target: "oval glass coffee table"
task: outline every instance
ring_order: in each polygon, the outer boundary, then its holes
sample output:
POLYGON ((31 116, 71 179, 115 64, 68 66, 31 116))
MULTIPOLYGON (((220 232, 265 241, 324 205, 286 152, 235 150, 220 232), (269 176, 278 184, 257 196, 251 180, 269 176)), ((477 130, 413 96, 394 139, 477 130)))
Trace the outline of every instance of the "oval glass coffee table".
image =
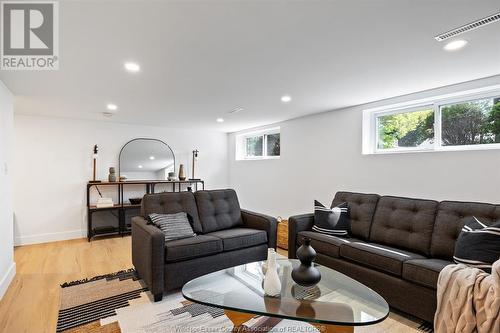
POLYGON ((201 276, 186 283, 182 289, 182 293, 185 298, 193 302, 213 307, 224 309, 226 315, 233 323, 235 327, 233 331, 238 332, 244 323, 257 316, 271 319, 266 325, 274 325, 282 319, 287 319, 307 322, 316 327, 321 332, 353 332, 354 326, 371 325, 382 321, 389 315, 389 307, 386 301, 374 291, 362 284, 334 270, 316 264, 322 275, 322 279, 316 286, 307 288, 295 284, 291 277, 291 270, 300 264, 299 260, 287 259, 278 259, 279 273, 282 287, 280 297, 269 297, 264 295, 262 266, 264 262, 257 262, 238 266, 201 276))

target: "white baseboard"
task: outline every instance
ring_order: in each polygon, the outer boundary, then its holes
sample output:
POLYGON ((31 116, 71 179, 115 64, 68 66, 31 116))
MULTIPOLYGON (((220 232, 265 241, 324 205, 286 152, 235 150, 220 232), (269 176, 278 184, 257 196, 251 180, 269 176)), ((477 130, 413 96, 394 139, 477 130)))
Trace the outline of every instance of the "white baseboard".
POLYGON ((2 299, 8 288, 10 284, 14 278, 16 273, 16 264, 17 263, 13 262, 3 277, 1 278, 0 283, 0 300, 2 299))
POLYGON ((82 238, 86 237, 86 232, 80 229, 80 230, 67 231, 63 232, 47 233, 41 234, 20 236, 15 238, 15 246, 23 245, 43 243, 49 242, 66 240, 82 238))

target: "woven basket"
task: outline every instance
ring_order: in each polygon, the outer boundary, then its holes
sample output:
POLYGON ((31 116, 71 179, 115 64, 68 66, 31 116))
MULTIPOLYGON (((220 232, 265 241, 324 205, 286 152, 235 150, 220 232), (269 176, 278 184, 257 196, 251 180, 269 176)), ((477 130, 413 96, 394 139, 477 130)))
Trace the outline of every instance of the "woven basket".
POLYGON ((283 249, 288 250, 288 221, 286 220, 282 220, 282 221, 278 223, 277 232, 277 245, 278 247, 283 249))

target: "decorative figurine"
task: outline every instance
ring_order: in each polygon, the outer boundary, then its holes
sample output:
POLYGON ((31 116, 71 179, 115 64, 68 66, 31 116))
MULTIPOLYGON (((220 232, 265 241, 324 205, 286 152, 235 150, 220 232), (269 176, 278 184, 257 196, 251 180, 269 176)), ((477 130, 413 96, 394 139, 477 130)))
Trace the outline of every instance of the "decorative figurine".
POLYGON ((109 170, 108 181, 111 182, 116 182, 117 180, 115 167, 110 167, 109 170))
POLYGON ((186 180, 185 170, 184 168, 184 164, 180 164, 179 167, 179 172, 178 177, 180 181, 182 181, 186 180))
POLYGON ((265 295, 273 297, 277 297, 281 295, 281 282, 279 278, 277 267, 276 256, 276 252, 272 248, 268 250, 267 269, 265 274, 264 281, 264 289, 265 295))
POLYGON ((316 256, 316 251, 310 246, 311 240, 310 238, 304 238, 304 242, 302 246, 300 246, 296 253, 298 259, 300 260, 301 264, 297 267, 292 270, 292 278, 297 284, 301 286, 308 287, 316 285, 321 279, 321 274, 318 269, 314 267, 312 263, 316 256))

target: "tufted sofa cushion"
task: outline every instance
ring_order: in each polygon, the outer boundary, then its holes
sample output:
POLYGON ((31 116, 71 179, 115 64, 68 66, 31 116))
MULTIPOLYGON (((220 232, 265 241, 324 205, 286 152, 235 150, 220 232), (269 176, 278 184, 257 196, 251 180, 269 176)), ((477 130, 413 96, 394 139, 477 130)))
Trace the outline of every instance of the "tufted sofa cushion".
POLYGON ((380 196, 376 194, 368 194, 338 191, 333 200, 331 207, 334 207, 344 202, 349 203, 351 224, 351 232, 354 237, 365 240, 368 239, 373 216, 380 196))
POLYGON ((405 198, 399 197, 385 196, 380 198, 375 213, 370 235, 370 241, 412 251, 420 254, 429 255, 432 235, 436 213, 438 205, 438 201, 405 198))
POLYGON ((233 228, 229 229, 216 231, 206 235, 216 237, 221 239, 223 243, 223 251, 227 252, 228 251, 241 249, 267 243, 267 235, 266 231, 247 228, 233 228))
POLYGON ((198 208, 198 212, 203 231, 203 233, 207 233, 239 226, 243 224, 239 202, 235 191, 231 189, 224 190, 198 191, 194 194, 198 208))
POLYGON ((340 256, 348 260, 376 269, 386 273, 392 274, 397 276, 401 276, 403 268, 403 263, 408 260, 417 259, 424 259, 425 257, 411 252, 387 246, 374 243, 353 242, 351 243, 343 244, 340 248, 340 256))
POLYGON ((199 236, 169 241, 165 243, 165 262, 175 262, 198 258, 219 253, 223 251, 223 242, 220 238, 207 235, 197 235, 199 236))
POLYGON ((194 194, 190 192, 163 192, 165 193, 147 194, 143 197, 141 208, 141 215, 146 218, 150 213, 167 214, 173 214, 181 212, 185 212, 195 233, 202 233, 202 227, 199 218, 194 194))
POLYGON ((304 238, 308 238, 311 239, 311 245, 317 253, 325 255, 336 258, 340 258, 340 249, 342 245, 348 244, 356 242, 364 242, 360 240, 355 238, 339 237, 324 234, 313 231, 300 231, 298 235, 296 242, 298 247, 304 244, 304 238))
POLYGON ((456 241, 464 224, 474 216, 486 225, 491 225, 500 221, 500 205, 496 205, 484 203, 461 202, 451 201, 444 201, 439 204, 431 245, 431 256, 437 258, 448 260, 452 260, 456 241))
POLYGON ((424 259, 417 259, 405 261, 403 265, 402 274, 403 279, 437 290, 437 283, 439 275, 441 271, 444 267, 448 265, 453 264, 453 262, 445 260, 437 259, 424 259))

